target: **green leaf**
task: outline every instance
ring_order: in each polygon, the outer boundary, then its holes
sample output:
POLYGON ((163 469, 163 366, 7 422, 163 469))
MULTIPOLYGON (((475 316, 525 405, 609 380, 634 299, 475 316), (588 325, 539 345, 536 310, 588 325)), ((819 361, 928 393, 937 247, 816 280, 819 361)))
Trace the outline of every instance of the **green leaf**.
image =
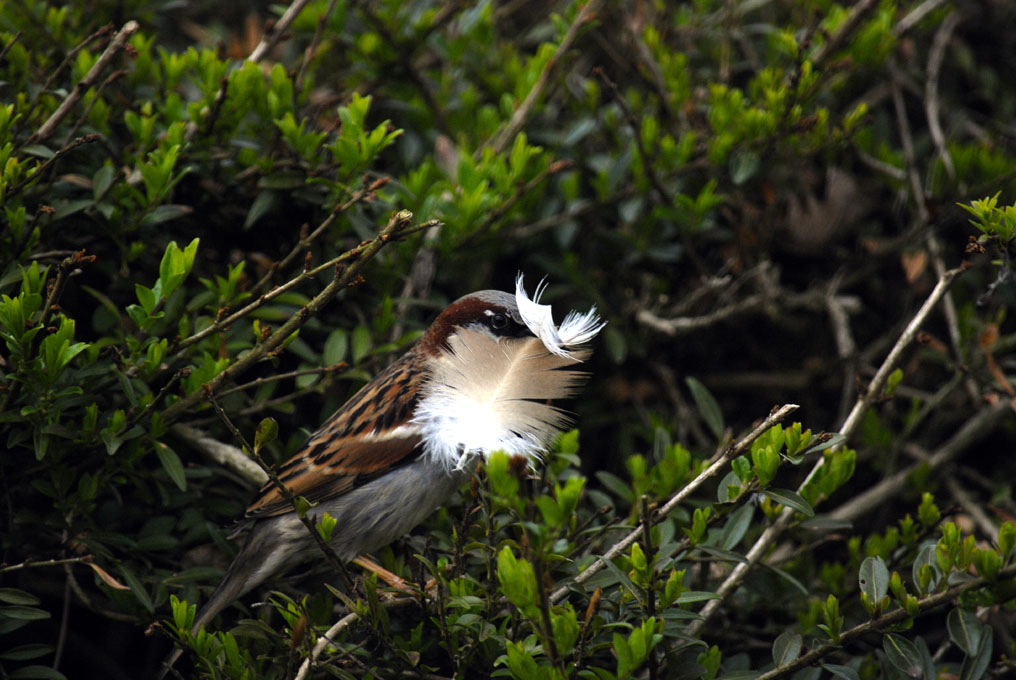
POLYGON ((0 653, 0 659, 14 661, 24 661, 44 656, 53 652, 54 648, 52 645, 39 643, 29 643, 12 648, 0 653))
POLYGON ((352 362, 354 365, 359 364, 362 360, 370 352, 371 346, 371 338, 369 329, 364 325, 360 325, 355 328, 352 334, 352 362))
POLYGON ((858 580, 861 592, 867 596, 869 600, 876 608, 888 591, 890 575, 884 560, 879 556, 865 558, 860 565, 858 580))
POLYGON ((37 679, 44 680, 66 680, 66 676, 51 667, 38 665, 31 665, 16 669, 7 676, 12 680, 33 680, 37 679))
POLYGON ((740 185, 744 183, 756 174, 760 165, 760 158, 758 154, 749 150, 739 150, 730 157, 730 171, 731 181, 736 185, 740 185))
POLYGON ((170 448, 166 445, 160 442, 155 442, 155 449, 161 464, 171 479, 181 491, 186 491, 187 487, 187 483, 183 465, 178 455, 170 448))
POLYGON ((57 221, 64 218, 77 213, 93 205, 94 201, 91 199, 77 199, 59 204, 52 216, 53 221, 57 221))
POLYGON ((330 542, 332 536, 337 522, 337 520, 326 511, 318 520, 317 529, 322 539, 326 542, 330 542))
POLYGON ((0 601, 9 604, 17 605, 34 606, 40 604, 39 598, 25 591, 9 587, 7 588, 0 588, 0 601))
POLYGON ((630 486, 620 478, 613 474, 605 471, 596 471, 595 474, 600 483, 617 496, 630 503, 634 502, 635 495, 630 486))
POLYGON ((249 208, 242 229, 247 230, 252 226, 257 223, 260 218, 268 212, 276 207, 278 203, 278 194, 270 189, 259 192, 249 208))
POLYGON ((274 418, 268 417, 260 421, 255 434, 254 449, 255 453, 260 453, 263 447, 273 442, 277 438, 279 430, 278 423, 274 418))
POLYGON ((332 366, 344 360, 348 351, 349 339, 349 333, 344 329, 336 329, 331 332, 326 340, 323 351, 323 359, 326 366, 332 366))
POLYGON ((155 606, 147 590, 135 574, 124 565, 120 564, 119 569, 125 581, 140 604, 150 613, 155 613, 155 606))
POLYGON ((788 630, 779 635, 774 642, 772 650, 772 654, 775 665, 778 667, 786 665, 792 662, 799 656, 803 642, 802 637, 799 633, 788 630))
POLYGON ((814 511, 809 503, 799 494, 791 490, 779 489, 766 489, 761 492, 774 501, 782 505, 789 507, 798 512, 800 512, 807 517, 814 517, 814 511))
POLYGON ((725 428, 722 413, 716 400, 704 385, 694 377, 687 377, 686 382, 692 394, 693 398, 704 421, 718 440, 722 436, 725 428))
POLYGON ((115 172, 111 163, 107 161, 93 176, 92 180, 93 198, 97 202, 101 199, 111 185, 114 178, 115 172))
POLYGON ((979 644, 972 654, 965 658, 960 671, 959 680, 979 680, 985 673, 990 663, 993 649, 993 631, 989 625, 984 624, 981 629, 979 644))
POLYGON ((834 433, 827 439, 818 443, 813 447, 806 449, 806 453, 814 453, 819 452, 836 447, 846 442, 846 437, 839 433, 834 433))
POLYGON ((821 667, 826 670, 835 677, 844 680, 860 680, 860 677, 856 670, 848 666, 833 664, 821 664, 821 667))
POLYGON ((141 226, 150 227, 156 225, 191 214, 194 210, 191 206, 179 204, 164 204, 156 207, 141 220, 141 226))
POLYGON ((721 532, 718 546, 723 549, 732 550, 741 540, 751 525, 755 509, 754 505, 746 504, 733 512, 721 532))
POLYGON ((907 676, 913 678, 923 677, 923 667, 921 658, 918 650, 914 643, 903 637, 894 633, 888 633, 883 638, 883 648, 890 662, 895 667, 907 676))
POLYGON ((4 606, 0 607, 0 618, 8 618, 22 620, 39 620, 48 619, 51 617, 50 613, 44 610, 33 607, 15 605, 11 606, 4 606))
POLYGON ((135 284, 135 293, 141 307, 145 312, 146 314, 150 315, 154 308, 157 302, 155 291, 152 289, 140 284, 135 284))
POLYGON ((688 604, 716 599, 720 599, 720 595, 714 592, 704 591, 684 591, 675 601, 676 604, 688 604))
POLYGON ((947 618, 947 628, 951 639, 966 655, 974 655, 980 643, 981 628, 982 623, 973 612, 958 607, 951 610, 947 618))

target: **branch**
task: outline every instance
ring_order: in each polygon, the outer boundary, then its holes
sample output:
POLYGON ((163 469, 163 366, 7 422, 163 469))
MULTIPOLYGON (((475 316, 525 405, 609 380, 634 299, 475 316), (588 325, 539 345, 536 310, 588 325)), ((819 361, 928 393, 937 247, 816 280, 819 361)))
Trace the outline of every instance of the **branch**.
POLYGON ((846 41, 857 28, 865 16, 879 5, 878 0, 861 0, 852 8, 850 13, 840 26, 836 33, 824 43, 818 46, 812 54, 811 60, 816 70, 821 63, 833 53, 841 48, 846 41))
POLYGON ((247 61, 259 63, 277 43, 303 9, 309 4, 310 0, 295 0, 284 13, 271 29, 263 38, 247 58, 247 61))
POLYGON ((929 458, 899 471, 863 492, 855 496, 829 514, 832 519, 850 521, 858 518, 881 504, 887 498, 901 492, 907 486, 907 481, 916 470, 925 466, 932 471, 939 469, 956 458, 961 453, 969 449, 984 437, 995 432, 1006 414, 1011 413, 1010 405, 1007 400, 988 408, 984 408, 971 418, 944 444, 929 458))
MULTIPOLYGON (((375 239, 364 243, 324 266, 335 266, 336 277, 315 297, 266 339, 255 346, 245 355, 213 378, 200 389, 193 392, 167 408, 162 414, 165 421, 171 422, 198 405, 205 397, 205 391, 214 391, 227 380, 231 380, 281 347, 283 343, 309 319, 326 306, 339 291, 355 282, 363 266, 386 244, 422 228, 412 224, 413 214, 407 210, 394 212, 386 226, 375 239), (353 260, 347 267, 341 268, 340 263, 349 259, 353 260)), ((279 294, 280 289, 287 289, 320 271, 322 266, 299 276, 263 297, 268 298, 279 294)), ((231 317, 236 319, 264 302, 259 300, 231 317)), ((190 344, 195 341, 192 335, 190 344)), ((212 325, 221 327, 221 323, 212 325)))
MULTIPOLYGON (((903 332, 870 383, 867 390, 859 397, 854 407, 838 431, 848 438, 852 435, 873 400, 880 395, 891 372, 898 363, 903 352, 913 341, 920 327, 944 295, 952 282, 963 269, 959 268, 945 272, 934 289, 903 332)), ((698 635, 709 620, 718 610, 748 572, 775 543, 778 538, 792 523, 795 513, 792 508, 784 507, 776 521, 764 530, 745 556, 745 561, 738 563, 717 590, 718 599, 710 600, 700 612, 702 618, 694 621, 689 625, 686 634, 694 637, 698 635)), ((798 493, 814 478, 825 461, 824 457, 819 459, 799 488, 798 493)))
MULTIPOLYGON (((324 651, 329 647, 340 633, 360 619, 360 615, 354 612, 345 616, 334 624, 331 628, 318 638, 309 656, 305 658, 293 680, 306 680, 313 665, 324 651)), ((415 598, 405 597, 382 602, 379 604, 387 609, 409 605, 418 603, 415 598)))
MULTIPOLYGON (((789 663, 757 676, 754 680, 774 680, 792 675, 796 672, 815 663, 824 656, 842 649, 845 643, 851 642, 869 633, 881 632, 885 629, 913 618, 905 609, 899 608, 877 618, 858 625, 844 632, 836 643, 825 644, 813 649, 789 663)), ((918 601, 919 612, 923 612, 941 605, 965 591, 985 586, 1016 575, 1016 564, 1000 570, 995 582, 982 578, 977 578, 952 587, 944 591, 927 596, 918 601)))
POLYGON ((43 140, 52 135, 57 125, 67 116, 71 109, 91 86, 97 82, 102 73, 112 60, 119 50, 125 46, 128 40, 140 27, 137 21, 129 20, 114 37, 105 50, 82 80, 78 82, 57 109, 33 135, 27 140, 26 145, 43 140))
MULTIPOLYGON (((257 449, 249 444, 218 402, 212 390, 206 388, 205 396, 223 423, 251 458, 291 506, 299 519, 307 529, 320 550, 333 568, 341 575, 350 591, 353 591, 352 581, 342 561, 318 530, 315 520, 306 512, 301 512, 297 497, 290 488, 283 483, 275 470, 265 462, 257 449)), ((349 609, 353 609, 353 604, 347 597, 336 591, 335 593, 349 609)))
MULTIPOLYGON (((670 498, 655 514, 657 520, 665 516, 685 500, 709 479, 713 477, 731 461, 749 448, 751 443, 776 424, 783 421, 788 415, 799 408, 796 404, 787 404, 773 410, 768 417, 755 427, 750 433, 715 457, 712 463, 693 480, 670 498)), ((550 596, 551 602, 555 603, 566 596, 571 586, 583 583, 604 568, 607 562, 619 556, 642 536, 644 530, 641 524, 575 577, 572 582, 561 587, 550 596)))
MULTIPOLYGON (((227 317, 215 322, 178 343, 175 348, 179 350, 173 359, 183 359, 183 349, 232 324, 288 290, 326 270, 335 268, 349 260, 361 257, 382 236, 380 235, 373 241, 366 242, 318 266, 304 271, 289 281, 260 296, 253 302, 227 317)), ((437 220, 430 220, 422 225, 404 228, 396 235, 389 237, 390 240, 404 237, 420 230, 441 225, 437 220)), ((320 227, 306 239, 302 239, 300 243, 308 242, 319 233, 320 227)), ((258 282, 255 289, 268 279, 266 278, 258 282)), ((332 215, 322 225, 330 224, 332 215)), ((284 263, 291 257, 287 256, 284 263)))
POLYGON ((199 430, 186 424, 174 424, 171 429, 174 434, 184 440, 194 448, 204 453, 216 463, 234 472, 246 481, 259 487, 268 481, 268 475, 248 456, 240 449, 234 446, 223 443, 199 430))
POLYGON ((542 70, 538 78, 524 100, 515 111, 510 120, 487 141, 485 146, 489 147, 496 153, 500 153, 516 136, 525 124, 537 102, 549 82, 551 71, 571 47, 578 35, 580 28, 594 17, 604 0, 589 0, 578 13, 561 42, 542 70))

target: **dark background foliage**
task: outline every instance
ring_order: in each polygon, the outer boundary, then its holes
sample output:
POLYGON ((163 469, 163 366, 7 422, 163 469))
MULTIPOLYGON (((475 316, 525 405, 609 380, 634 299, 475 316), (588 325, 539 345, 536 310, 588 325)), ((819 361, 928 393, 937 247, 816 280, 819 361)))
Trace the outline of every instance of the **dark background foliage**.
MULTIPOLYGON (((379 558, 406 578, 438 577, 446 604, 385 610, 368 584, 356 593, 368 603, 342 657, 319 672, 350 676, 432 673, 439 677, 705 677, 773 668, 773 641, 829 642, 833 595, 849 626, 869 620, 855 575, 876 557, 921 596, 989 574, 991 545, 1012 566, 998 525, 1013 519, 1014 448, 1011 244, 1016 226, 1016 76, 1012 61, 1016 8, 1003 1, 719 2, 308 2, 292 21, 269 3, 25 2, 0 3, 0 404, 2 527, 0 677, 146 677, 180 635, 170 622, 170 595, 197 602, 213 588, 232 550, 224 536, 253 494, 252 482, 210 458, 180 423, 239 447, 206 397, 209 391, 247 439, 271 415, 281 435, 261 452, 272 463, 282 462, 323 420, 416 337, 447 302, 481 287, 510 290, 519 271, 532 287, 544 276, 557 313, 596 305, 608 323, 589 364, 592 379, 574 408, 581 447, 569 438, 539 480, 523 482, 518 504, 496 471, 379 558), (802 488, 818 452, 766 479, 764 453, 750 452, 663 519, 641 558, 627 549, 597 582, 603 597, 576 587, 550 615, 581 622, 581 636, 550 632, 510 585, 527 579, 504 560, 503 548, 536 565, 539 585, 562 584, 625 535, 624 527, 696 477, 710 457, 786 402, 807 430, 847 434, 843 478, 802 488), (784 571, 756 567, 699 629, 688 627, 703 603, 668 585, 711 594, 780 514, 767 489, 798 489, 784 504, 820 515, 782 527, 764 560, 784 571), (553 484, 588 477, 570 523, 537 500, 572 498, 553 484), (904 330, 942 280, 952 283, 912 336, 904 330), (908 338, 886 386, 875 374, 900 338, 908 338), (623 666, 643 629, 652 651, 623 666), (938 545, 940 579, 919 585, 938 545), (556 634, 576 650, 552 650, 556 634)), ((920 616, 856 639, 823 657, 839 677, 896 677, 908 661, 966 677, 1012 672, 1011 572, 1003 585, 949 598, 954 615, 921 600, 920 616)), ((253 677, 292 676, 310 645, 262 606, 237 631, 243 653, 206 648, 193 666, 209 677, 237 677, 254 657, 253 677)), ((311 591, 306 620, 321 631, 335 619, 321 573, 277 585, 294 598, 311 591)))

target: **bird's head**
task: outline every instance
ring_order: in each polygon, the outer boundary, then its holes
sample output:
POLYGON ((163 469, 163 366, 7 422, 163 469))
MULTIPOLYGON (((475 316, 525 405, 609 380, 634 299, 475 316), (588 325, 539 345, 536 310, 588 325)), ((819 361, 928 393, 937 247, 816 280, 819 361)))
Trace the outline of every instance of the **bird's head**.
POLYGON ((539 285, 532 300, 526 293, 520 275, 516 282, 516 294, 492 290, 479 291, 458 299, 440 314, 421 339, 419 347, 425 362, 426 379, 414 421, 424 431, 425 447, 430 457, 452 467, 459 467, 474 453, 486 455, 498 450, 534 459, 547 449, 554 436, 569 421, 565 414, 548 402, 574 395, 586 374, 569 369, 589 356, 583 347, 604 327, 594 309, 582 315, 571 311, 559 326, 554 324, 551 307, 538 303, 543 288, 539 285))
POLYGON ((436 318, 420 341, 420 348, 429 355, 436 356, 439 352, 450 350, 449 338, 461 330, 473 331, 484 335, 491 339, 535 337, 533 331, 528 327, 519 311, 515 296, 503 291, 495 290, 481 290, 462 297, 453 302, 436 318))
POLYGON ((498 290, 481 290, 462 297, 450 304, 434 321, 420 341, 420 348, 433 357, 443 350, 448 350, 450 337, 463 330, 474 331, 494 340, 517 338, 539 338, 549 352, 563 358, 573 358, 572 349, 587 344, 597 335, 604 325, 593 307, 583 315, 571 310, 559 326, 554 324, 551 306, 538 304, 546 285, 539 284, 532 299, 526 294, 521 273, 516 280, 516 290, 514 294, 498 290))

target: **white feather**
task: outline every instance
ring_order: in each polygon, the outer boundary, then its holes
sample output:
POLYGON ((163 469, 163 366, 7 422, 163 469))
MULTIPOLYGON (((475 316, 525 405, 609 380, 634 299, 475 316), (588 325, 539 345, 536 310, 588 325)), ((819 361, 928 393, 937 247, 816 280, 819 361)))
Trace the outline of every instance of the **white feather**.
POLYGON ((559 328, 554 324, 552 306, 538 304, 546 285, 545 281, 541 281, 534 292, 534 297, 530 299, 523 286, 523 275, 520 271, 516 280, 516 303, 523 320, 529 328, 543 343, 550 352, 562 357, 572 357, 572 352, 568 349, 590 342, 606 324, 597 316, 595 305, 584 315, 573 310, 568 313, 559 328))

